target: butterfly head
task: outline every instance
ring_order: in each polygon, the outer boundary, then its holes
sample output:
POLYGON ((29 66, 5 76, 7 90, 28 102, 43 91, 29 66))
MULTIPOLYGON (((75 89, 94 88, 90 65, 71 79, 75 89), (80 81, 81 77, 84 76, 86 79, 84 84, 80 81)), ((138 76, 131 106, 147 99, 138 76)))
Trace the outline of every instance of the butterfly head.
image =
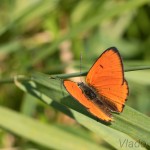
POLYGON ((82 89, 84 86, 85 88, 85 84, 83 82, 79 82, 77 83, 78 87, 82 89))
POLYGON ((84 92, 87 88, 87 85, 83 82, 78 82, 77 84, 80 89, 84 92))

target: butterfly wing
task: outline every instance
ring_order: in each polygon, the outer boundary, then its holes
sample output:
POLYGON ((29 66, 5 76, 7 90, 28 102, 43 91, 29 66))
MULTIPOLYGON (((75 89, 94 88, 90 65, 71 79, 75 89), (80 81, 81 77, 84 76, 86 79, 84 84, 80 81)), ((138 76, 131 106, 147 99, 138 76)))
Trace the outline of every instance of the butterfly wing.
POLYGON ((87 99, 84 95, 82 91, 75 82, 67 80, 64 81, 64 86, 70 95, 73 97, 80 103, 85 107, 87 108, 89 112, 98 118, 104 121, 108 122, 112 121, 111 115, 110 114, 106 114, 103 110, 103 106, 101 106, 101 108, 97 106, 91 101, 87 99))
POLYGON ((87 84, 95 89, 97 93, 103 102, 113 111, 117 112, 121 112, 123 109, 124 104, 126 100, 128 93, 128 87, 127 82, 124 78, 124 73, 122 61, 121 57, 117 49, 113 47, 111 47, 102 53, 102 54, 97 60, 94 64, 89 71, 87 76, 86 79, 87 84))

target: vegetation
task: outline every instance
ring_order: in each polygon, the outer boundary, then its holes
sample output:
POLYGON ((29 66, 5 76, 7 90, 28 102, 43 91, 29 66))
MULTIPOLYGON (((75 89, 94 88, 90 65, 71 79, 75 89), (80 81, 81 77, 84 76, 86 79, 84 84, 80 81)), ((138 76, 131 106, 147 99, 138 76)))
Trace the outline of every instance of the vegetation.
POLYGON ((0 7, 1 11, 0 16, 0 103, 0 148, 17 149, 30 149, 32 148, 45 150, 50 149, 67 149, 71 150, 90 149, 130 149, 150 149, 150 120, 148 116, 150 115, 150 95, 149 91, 150 85, 150 51, 150 0, 100 0, 91 0, 36 0, 32 1, 6 0, 0 2, 0 7), (129 84, 130 93, 124 111, 119 115, 114 113, 113 116, 115 121, 109 124, 98 121, 82 106, 69 96, 62 84, 62 79, 80 76, 80 65, 82 74, 85 75, 95 60, 103 51, 112 46, 117 47, 123 58, 125 73, 125 77, 129 84))

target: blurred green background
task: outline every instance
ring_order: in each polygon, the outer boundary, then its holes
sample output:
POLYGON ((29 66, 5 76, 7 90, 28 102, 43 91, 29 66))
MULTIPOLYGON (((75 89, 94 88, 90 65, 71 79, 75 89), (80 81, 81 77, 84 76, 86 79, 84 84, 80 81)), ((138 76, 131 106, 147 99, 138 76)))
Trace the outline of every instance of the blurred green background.
MULTIPOLYGON (((97 138, 95 134, 91 133, 82 127, 73 120, 64 115, 58 111, 40 101, 27 93, 22 92, 10 79, 17 75, 29 75, 34 71, 36 71, 48 74, 55 74, 79 72, 80 70, 80 56, 82 53, 82 71, 87 71, 93 63, 96 58, 106 49, 112 46, 117 47, 123 58, 124 66, 125 70, 131 67, 134 67, 150 65, 150 0, 104 0, 52 0, 2 0, 0 3, 0 105, 16 111, 21 114, 24 114, 45 123, 50 124, 62 125, 68 128, 78 130, 83 134, 90 135, 91 139, 98 143, 103 143, 106 147, 110 147, 101 139, 97 138)), ((130 93, 127 104, 140 112, 150 116, 150 70, 143 70, 141 71, 126 72, 125 75, 129 83, 130 93)), ((27 149, 31 148, 42 149, 48 149, 36 142, 32 142, 22 137, 1 128, 0 131, 0 148, 4 148, 27 149)))

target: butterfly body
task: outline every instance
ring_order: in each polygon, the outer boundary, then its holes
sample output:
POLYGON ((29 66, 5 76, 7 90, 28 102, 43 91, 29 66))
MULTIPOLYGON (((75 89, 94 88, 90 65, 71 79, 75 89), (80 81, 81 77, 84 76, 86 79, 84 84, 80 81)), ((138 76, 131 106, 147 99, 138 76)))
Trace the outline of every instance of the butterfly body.
POLYGON ((111 112, 117 112, 119 113, 123 111, 124 105, 125 102, 128 95, 128 86, 127 82, 124 78, 123 65, 121 57, 118 51, 115 47, 111 47, 103 52, 99 58, 96 61, 89 71, 86 77, 85 82, 86 83, 80 82, 76 83, 72 81, 68 80, 64 80, 64 86, 69 93, 79 102, 84 106, 86 107, 89 112, 100 119, 104 121, 109 122, 113 120, 112 117, 111 112))
POLYGON ((111 117, 110 111, 109 106, 108 108, 102 100, 102 97, 101 99, 99 95, 98 97, 98 95, 94 89, 95 88, 92 88, 83 82, 78 82, 77 84, 78 86, 82 91, 85 97, 90 101, 96 106, 100 109, 102 109, 104 113, 105 113, 109 116, 111 117))
POLYGON ((78 82, 78 84, 77 82, 78 86, 82 91, 87 98, 87 99, 92 100, 96 99, 97 95, 95 91, 87 85, 86 84, 82 82, 78 82))

